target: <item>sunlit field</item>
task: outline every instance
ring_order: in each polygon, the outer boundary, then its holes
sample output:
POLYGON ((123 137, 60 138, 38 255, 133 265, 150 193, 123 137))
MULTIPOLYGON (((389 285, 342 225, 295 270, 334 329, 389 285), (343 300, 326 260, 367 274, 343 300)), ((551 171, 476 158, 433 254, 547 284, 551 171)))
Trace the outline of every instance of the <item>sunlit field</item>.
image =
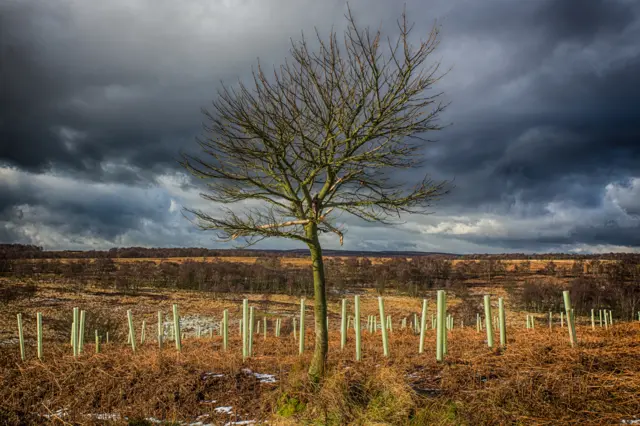
MULTIPOLYGON (((597 308, 593 325, 589 315, 576 315, 577 345, 570 345, 566 316, 560 317, 561 309, 553 310, 550 323, 549 312, 522 308, 517 289, 528 279, 508 272, 489 283, 480 279, 470 280, 467 288, 447 288, 447 312, 453 319, 453 327, 447 333, 447 352, 442 362, 436 362, 436 330, 432 327, 436 310, 435 287, 415 296, 390 288, 383 293, 385 315, 391 316, 388 357, 383 354, 378 295, 374 288, 329 290, 329 343, 328 374, 319 389, 309 383, 306 375, 314 344, 313 298, 304 295, 214 292, 148 288, 125 292, 89 284, 78 286, 73 279, 52 275, 40 277, 34 291, 34 280, 6 276, 1 289, 13 288, 14 297, 4 301, 0 313, 0 374, 2 381, 0 423, 9 424, 403 424, 634 424, 640 416, 640 321, 613 317, 613 324, 603 324, 597 308), (493 347, 488 347, 482 295, 489 294, 495 316, 499 297, 505 298, 506 346, 500 344, 499 330, 492 317, 493 347), (353 318, 355 294, 361 300, 361 361, 355 359, 355 328, 350 320, 345 348, 341 348, 341 299, 347 299, 347 315, 353 318), (243 298, 254 308, 253 354, 243 359, 240 323, 243 298), (70 338, 73 307, 86 311, 83 351, 74 359, 70 338), (170 332, 173 304, 178 305, 183 339, 180 353, 170 332), (413 329, 414 321, 420 323, 423 298, 428 299, 423 353, 419 353, 420 334, 413 329), (306 297, 304 352, 299 354, 300 297, 306 297), (41 360, 37 354, 36 313, 42 313, 43 335, 41 360), (227 350, 222 347, 221 321, 225 308, 229 314, 227 350), (22 314, 25 360, 21 360, 16 314, 22 314), (136 343, 135 353, 128 339, 127 310, 132 314, 136 343), (158 341, 158 311, 162 314, 163 344, 161 350, 158 341), (377 315, 376 330, 371 332, 367 319, 377 315), (280 336, 275 335, 276 318, 281 321, 280 336), (101 345, 96 354, 95 330, 101 345), (144 321, 146 339, 140 341, 144 321), (298 327, 294 336, 293 319, 298 327)), ((305 265, 306 259, 281 259, 284 267, 305 265)), ((569 286, 567 279, 544 278, 559 289, 569 286)), ((249 258, 226 258, 235 261, 256 262, 249 258)), ((134 259, 119 259, 117 263, 138 261, 134 259)), ((531 261, 531 274, 539 263, 531 261)))
MULTIPOLYGON (((219 257, 175 257, 153 258, 119 258, 113 259, 119 263, 146 262, 153 262, 157 264, 165 262, 169 262, 182 263, 191 261, 194 262, 224 262, 254 264, 261 258, 249 256, 223 256, 219 257)), ((530 263, 530 271, 535 272, 541 270, 552 260, 559 267, 571 268, 575 262, 574 260, 556 259, 537 259, 526 261, 530 263)), ((280 258, 283 265, 292 266, 307 266, 311 263, 309 258, 305 257, 283 257, 280 258)), ((513 271, 517 264, 525 262, 524 260, 514 259, 509 259, 503 262, 509 271, 513 271)), ((374 264, 382 264, 391 260, 393 258, 385 257, 373 257, 368 259, 374 264)), ((338 256, 326 256, 325 259, 331 260, 335 259, 344 261, 350 257, 338 256)), ((474 262, 478 263, 481 261, 452 259, 451 262, 453 266, 461 262, 474 262)), ((73 262, 78 260, 72 258, 58 259, 63 262, 73 262)), ((610 260, 603 260, 604 263, 611 262, 610 260)))

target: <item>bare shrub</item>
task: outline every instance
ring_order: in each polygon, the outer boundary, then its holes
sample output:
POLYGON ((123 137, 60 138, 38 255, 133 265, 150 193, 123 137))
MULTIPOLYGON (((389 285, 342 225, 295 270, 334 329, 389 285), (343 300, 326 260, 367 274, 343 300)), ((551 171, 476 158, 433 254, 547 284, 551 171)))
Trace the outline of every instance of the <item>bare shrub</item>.
POLYGON ((555 311, 562 309, 562 294, 563 288, 553 283, 543 279, 535 278, 537 279, 528 279, 524 282, 520 291, 515 290, 516 302, 521 308, 530 311, 543 312, 552 310, 555 311))
POLYGON ((30 281, 24 284, 20 284, 9 281, 0 281, 0 303, 6 304, 15 301, 25 299, 31 299, 37 294, 38 288, 34 282, 30 281))

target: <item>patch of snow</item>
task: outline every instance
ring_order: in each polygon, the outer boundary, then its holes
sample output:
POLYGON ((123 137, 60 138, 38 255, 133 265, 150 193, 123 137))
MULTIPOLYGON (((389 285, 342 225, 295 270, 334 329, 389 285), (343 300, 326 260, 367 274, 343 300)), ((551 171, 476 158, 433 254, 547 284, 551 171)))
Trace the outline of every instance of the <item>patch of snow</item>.
POLYGON ((640 425, 640 419, 623 419, 621 422, 621 424, 628 424, 632 425, 635 424, 640 425))
POLYGON ((257 373, 247 368, 245 368, 241 370, 241 371, 246 374, 252 374, 262 383, 273 383, 277 382, 275 375, 263 373, 257 373))
POLYGON ((205 380, 208 378, 213 377, 213 378, 218 377, 223 377, 226 375, 224 374, 209 372, 207 372, 203 374, 202 379, 205 380))
POLYGON ((215 400, 204 400, 199 402, 201 403, 199 404, 212 404, 218 402, 215 400))
MULTIPOLYGON (((120 415, 115 413, 97 413, 95 414, 87 414, 87 416, 96 420, 107 421, 116 421, 121 420, 120 415)), ((194 422, 178 422, 177 424, 184 426, 215 426, 215 423, 205 423, 204 421, 211 416, 208 414, 204 414, 197 417, 194 422)), ((244 420, 240 421, 234 421, 225 423, 225 426, 238 425, 250 425, 257 424, 257 420, 244 420)), ((232 406, 227 407, 219 407, 215 408, 215 411, 220 414, 232 414, 232 406)), ((43 417, 50 418, 55 416, 60 417, 67 415, 67 411, 62 409, 48 415, 43 415, 43 417)), ((153 417, 149 417, 144 420, 154 424, 163 424, 167 422, 153 417)), ((266 420, 263 424, 267 424, 266 420)))
MULTIPOLYGON (((180 422, 174 422, 171 424, 177 424, 183 426, 215 426, 214 424, 210 423, 205 423, 201 420, 198 419, 203 419, 209 417, 209 416, 210 415, 206 414, 198 417, 195 422, 190 423, 180 422)), ((164 424, 167 422, 162 420, 160 420, 152 417, 144 419, 147 421, 156 424, 164 424)))
POLYGON ((208 414, 204 414, 202 415, 201 415, 196 418, 196 422, 186 424, 186 426, 215 426, 211 423, 204 423, 203 420, 210 417, 210 415, 208 414))
POLYGON ((116 413, 97 413, 95 414, 88 414, 87 416, 97 420, 101 420, 103 421, 108 420, 115 421, 120 420, 120 415, 116 413))
POLYGON ((268 374, 254 373, 254 376, 259 379, 260 383, 274 383, 277 381, 274 375, 268 374))
POLYGON ((43 414, 45 415, 41 416, 49 419, 55 417, 64 417, 68 415, 68 412, 64 409, 60 409, 50 414, 43 414))
MULTIPOLYGON (((220 323, 219 322, 221 318, 215 318, 211 316, 188 315, 186 316, 180 316, 180 331, 189 337, 196 337, 198 328, 200 328, 201 338, 209 337, 209 334, 212 329, 214 336, 219 334, 220 323)), ((172 315, 167 315, 164 323, 163 324, 163 335, 165 339, 173 335, 173 320, 172 315)))
POLYGON ((214 411, 221 414, 232 414, 232 406, 220 406, 222 407, 218 407, 214 408, 214 411))

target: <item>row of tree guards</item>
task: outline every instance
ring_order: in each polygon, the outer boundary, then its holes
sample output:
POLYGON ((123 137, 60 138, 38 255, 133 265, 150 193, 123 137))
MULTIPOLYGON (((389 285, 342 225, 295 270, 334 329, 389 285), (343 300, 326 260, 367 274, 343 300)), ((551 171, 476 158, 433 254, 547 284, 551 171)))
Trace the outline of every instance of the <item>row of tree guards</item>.
MULTIPOLYGON (((611 310, 598 310, 598 320, 596 321, 595 309, 591 309, 591 326, 594 331, 596 328, 596 323, 598 323, 600 327, 606 329, 613 324, 613 315, 611 310)), ((535 316, 527 313, 526 318, 526 329, 535 329, 535 316)), ((552 328, 553 322, 553 314, 550 310, 548 317, 548 324, 549 328, 552 328)), ((560 323, 561 327, 564 327, 564 313, 560 311, 560 323)), ((571 309, 571 316, 575 315, 573 309, 571 309)), ((640 312, 638 312, 638 320, 640 323, 640 312)), ((478 324, 479 330, 482 328, 481 324, 478 324)))
MULTIPOLYGON (((498 299, 498 316, 493 316, 490 295, 484 295, 484 325, 480 313, 476 317, 476 329, 479 334, 485 329, 488 348, 494 348, 494 329, 499 332, 500 346, 507 347, 507 333, 506 316, 503 297, 498 299)), ((267 339, 267 316, 262 316, 262 330, 260 320, 256 321, 254 307, 249 305, 248 299, 244 299, 242 305, 242 314, 238 330, 242 340, 242 354, 245 359, 253 356, 253 344, 255 336, 262 331, 263 339, 267 339)), ((454 330, 454 318, 447 313, 445 290, 438 290, 436 300, 436 313, 431 316, 431 328, 436 330, 436 361, 442 361, 447 353, 447 331, 454 330)), ((343 351, 347 342, 347 331, 352 326, 355 331, 355 360, 360 361, 362 354, 360 312, 360 296, 355 295, 353 306, 353 316, 347 316, 347 299, 341 300, 341 333, 340 346, 343 351)), ((384 297, 378 297, 379 317, 375 315, 368 315, 366 328, 370 334, 381 331, 384 357, 389 357, 389 332, 393 332, 392 317, 385 314, 384 297)), ((70 339, 74 357, 78 357, 84 350, 85 322, 86 312, 76 307, 73 311, 73 319, 70 339)), ((575 325, 575 318, 568 291, 563 291, 563 297, 565 312, 560 312, 560 324, 564 328, 565 314, 571 347, 577 343, 575 325)), ((423 299, 421 317, 414 313, 413 322, 410 326, 416 334, 420 334, 418 353, 424 353, 425 336, 427 329, 427 315, 428 299, 423 299)), ((303 354, 305 349, 305 299, 301 299, 299 321, 292 317, 292 328, 294 339, 299 345, 299 354, 303 354)), ((182 341, 185 336, 181 329, 180 315, 177 304, 172 305, 172 325, 168 330, 168 340, 173 341, 178 352, 182 352, 182 341)), ((227 351, 229 347, 229 312, 225 308, 219 326, 219 333, 222 337, 222 350, 227 351)), ((127 320, 129 331, 127 341, 135 354, 137 348, 137 340, 132 311, 127 310, 127 320)), ((162 350, 165 338, 165 329, 163 315, 159 310, 157 314, 157 345, 162 350)), ((42 314, 37 312, 37 357, 43 359, 42 314)), ((607 328, 613 324, 612 310, 598 310, 599 326, 607 328)), ((22 314, 17 314, 20 352, 22 361, 26 360, 25 351, 22 314)), ((100 353, 101 342, 109 343, 109 333, 102 337, 95 329, 95 352, 100 353)), ((280 337, 282 318, 275 318, 274 327, 274 337, 280 337)), ((535 321, 532 315, 526 314, 526 329, 535 328, 535 321)), ((147 325, 143 320, 139 342, 144 345, 147 325)), ((595 309, 591 309, 591 325, 594 330, 596 326, 595 309)), ((407 329, 407 317, 403 317, 400 323, 400 329, 407 329)), ((196 329, 196 337, 202 337, 202 331, 199 324, 196 329)), ((553 314, 549 311, 549 329, 553 323, 553 314)), ((213 328, 209 328, 209 337, 213 337, 213 328)))

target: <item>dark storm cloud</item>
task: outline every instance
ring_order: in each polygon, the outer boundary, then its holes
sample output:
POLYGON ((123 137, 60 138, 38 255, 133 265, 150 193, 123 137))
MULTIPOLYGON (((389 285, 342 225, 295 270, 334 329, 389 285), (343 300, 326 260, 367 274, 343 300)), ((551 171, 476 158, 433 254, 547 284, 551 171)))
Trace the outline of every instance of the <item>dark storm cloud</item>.
MULTIPOLYGON (((0 184, 0 239, 53 241, 61 231, 69 235, 74 246, 101 245, 100 241, 166 245, 191 245, 200 238, 167 210, 170 203, 194 205, 198 187, 188 179, 171 180, 179 168, 176 159, 180 149, 195 149, 194 137, 201 133, 200 107, 209 106, 221 79, 230 84, 248 75, 257 55, 266 64, 281 64, 287 55, 290 37, 297 38, 301 29, 311 35, 314 24, 325 34, 333 23, 339 34, 344 26, 344 1, 316 2, 280 0, 259 3, 191 0, 183 2, 116 1, 103 4, 65 0, 42 2, 26 0, 0 3, 1 70, 0 89, 0 165, 17 167, 21 172, 0 172, 22 183, 0 184), (77 198, 45 184, 52 173, 80 191, 83 185, 94 190, 96 198, 77 198), (121 198, 110 191, 127 193, 121 198)), ((453 70, 437 86, 452 103, 441 120, 455 123, 434 137, 440 141, 425 149, 430 162, 424 171, 399 175, 408 181, 427 170, 437 179, 455 179, 456 189, 434 207, 434 216, 406 218, 408 226, 390 231, 343 217, 350 230, 347 247, 393 249, 409 248, 448 251, 537 250, 639 246, 636 197, 640 165, 640 4, 634 0, 569 1, 564 0, 416 1, 406 4, 410 20, 415 21, 414 38, 426 35, 436 17, 443 26, 443 40, 436 57, 453 70)), ((357 22, 397 34, 394 22, 402 8, 394 0, 351 1, 357 22)))
POLYGON ((16 223, 22 222, 27 223, 35 219, 42 225, 59 229, 71 235, 82 235, 103 238, 109 240, 130 230, 138 228, 142 220, 162 220, 169 206, 169 201, 166 197, 149 195, 144 196, 144 191, 104 184, 83 185, 67 179, 57 177, 39 178, 13 170, 0 175, 4 179, 0 184, 0 223, 12 220, 16 223))
MULTIPOLYGON (((474 209, 485 204, 493 206, 517 196, 539 203, 556 199, 571 199, 585 206, 597 205, 605 184, 639 174, 640 165, 640 109, 636 108, 640 100, 640 56, 637 41, 640 37, 638 2, 581 2, 579 7, 569 7, 573 2, 528 2, 519 17, 502 26, 496 20, 505 16, 483 14, 480 5, 466 12, 469 19, 461 20, 480 35, 500 34, 500 28, 509 28, 510 40, 519 40, 527 34, 540 35, 533 41, 520 41, 532 48, 515 51, 511 61, 491 79, 494 84, 476 88, 475 94, 478 100, 514 80, 526 89, 519 91, 522 95, 483 111, 473 110, 461 118, 453 118, 460 125, 451 129, 452 142, 433 159, 439 175, 454 174, 459 190, 448 201, 457 207, 474 209), (583 63, 575 63, 577 52, 592 52, 583 63), (608 53, 627 49, 629 54, 606 59, 608 53), (511 26, 517 24, 522 29, 516 32, 511 26), (527 20, 529 13, 535 18, 527 20)), ((506 7, 516 8, 523 3, 503 2, 506 7)), ((502 203, 502 208, 509 208, 509 203, 502 203)))
POLYGON ((579 40, 584 43, 593 41, 596 37, 613 34, 618 32, 634 22, 634 15, 637 10, 631 1, 588 0, 577 3, 573 2, 550 1, 542 2, 541 8, 534 15, 533 23, 549 29, 548 33, 551 38, 567 40, 579 40))
MULTIPOLYGON (((566 235, 550 236, 543 235, 535 237, 536 244, 543 250, 553 250, 558 247, 569 246, 578 244, 591 245, 602 245, 631 247, 640 245, 640 231, 636 228, 625 228, 615 224, 605 224, 601 226, 577 226, 566 235)), ((512 250, 526 250, 531 244, 532 237, 524 238, 493 238, 485 236, 469 236, 464 239, 476 244, 504 248, 512 250)))
MULTIPOLYGON (((245 76, 261 48, 279 41, 285 42, 273 50, 284 56, 288 47, 286 33, 261 40, 242 40, 242 30, 236 27, 228 39, 222 31, 207 41, 207 28, 200 30, 192 28, 207 22, 198 12, 201 2, 169 3, 157 5, 153 2, 114 2, 106 6, 58 1, 44 3, 27 1, 9 3, 0 7, 3 25, 3 92, 0 100, 2 121, 1 134, 0 161, 34 171, 46 170, 53 166, 92 180, 113 180, 122 176, 110 176, 96 165, 106 162, 123 162, 142 169, 177 168, 177 152, 200 132, 200 108, 210 103, 220 79, 232 83, 240 76, 245 76), (62 126, 81 132, 86 136, 71 148, 59 131, 62 126)), ((208 5, 211 18, 219 19, 217 10, 208 5)), ((269 49, 262 49, 262 53, 269 63, 269 49)), ((257 26, 267 26, 266 20, 257 26)))

